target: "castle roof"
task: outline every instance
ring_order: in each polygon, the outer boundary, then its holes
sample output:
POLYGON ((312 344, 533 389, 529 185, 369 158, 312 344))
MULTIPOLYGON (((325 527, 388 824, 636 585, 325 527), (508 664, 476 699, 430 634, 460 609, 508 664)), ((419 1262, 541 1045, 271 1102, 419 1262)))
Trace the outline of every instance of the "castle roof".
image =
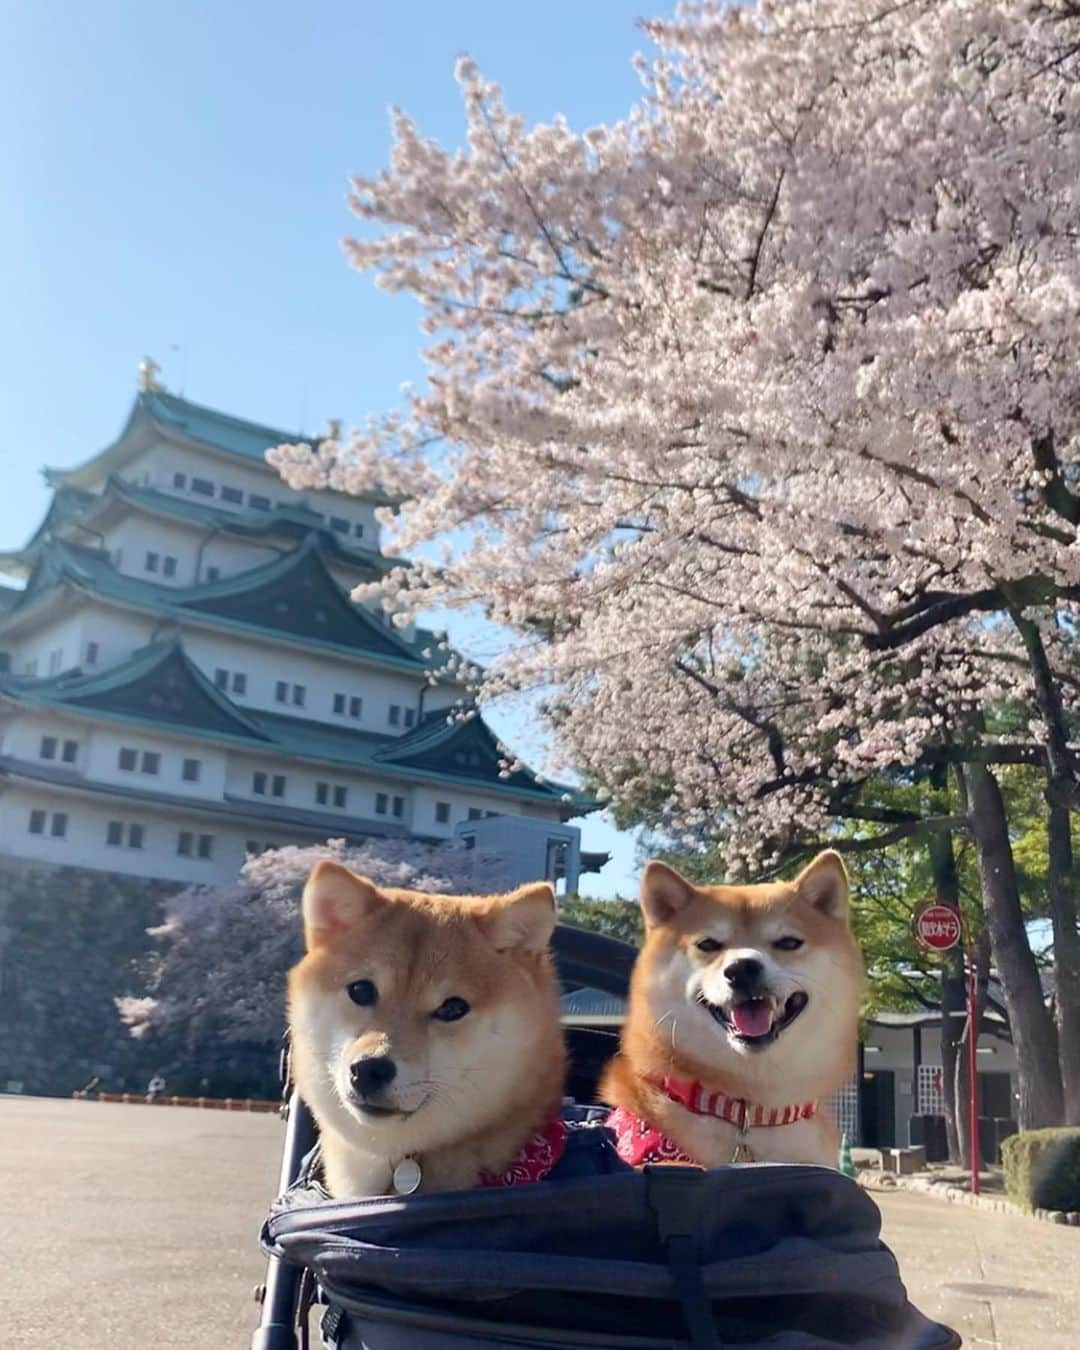
POLYGON ((328 558, 356 569, 359 574, 373 579, 405 561, 355 544, 328 527, 323 515, 300 503, 266 510, 220 507, 133 483, 114 473, 108 476, 100 493, 67 486, 58 487, 45 515, 29 540, 22 547, 0 552, 0 568, 14 575, 27 575, 44 546, 65 527, 84 526, 91 530, 103 528, 126 513, 135 513, 191 525, 199 529, 255 541, 284 537, 298 542, 313 533, 317 535, 328 558))
POLYGON ((399 737, 345 728, 301 718, 241 708, 208 680, 188 656, 178 635, 144 646, 124 662, 99 675, 75 671, 42 679, 0 675, 0 698, 11 704, 46 709, 56 713, 118 723, 285 757, 413 781, 451 782, 492 793, 559 804, 568 815, 591 809, 596 804, 560 784, 548 784, 523 766, 508 772, 503 765, 504 756, 492 732, 478 715, 449 720, 445 711, 429 713, 414 732, 399 737))
POLYGON ((440 639, 429 630, 418 629, 411 640, 352 601, 330 572, 324 540, 310 533, 297 549, 233 577, 187 586, 168 586, 120 573, 104 551, 53 538, 39 550, 26 586, 4 613, 0 606, 0 638, 38 622, 42 610, 72 592, 152 614, 159 619, 303 641, 309 648, 337 653, 422 674, 437 668, 434 654, 440 639))
MULTIPOLYGON (((233 416, 158 389, 143 389, 137 396, 124 428, 114 442, 76 467, 68 469, 45 469, 45 476, 51 485, 84 489, 92 487, 109 474, 119 472, 139 454, 162 438, 232 460, 265 467, 266 452, 279 444, 305 442, 313 444, 321 438, 269 426, 233 416)), ((392 505, 393 499, 379 489, 362 495, 366 500, 392 505)))

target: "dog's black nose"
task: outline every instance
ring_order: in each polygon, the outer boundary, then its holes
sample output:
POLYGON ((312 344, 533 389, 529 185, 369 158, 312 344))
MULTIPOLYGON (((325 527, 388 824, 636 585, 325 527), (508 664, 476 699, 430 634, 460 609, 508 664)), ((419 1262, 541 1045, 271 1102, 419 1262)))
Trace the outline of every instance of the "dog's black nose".
POLYGON ((763 966, 761 962, 753 958, 739 958, 724 966, 723 973, 732 988, 741 991, 749 991, 757 984, 763 973, 763 966))
POLYGON ((350 1067, 350 1076, 353 1087, 362 1098, 377 1094, 391 1083, 396 1075, 396 1064, 388 1055, 364 1057, 353 1062, 350 1067))

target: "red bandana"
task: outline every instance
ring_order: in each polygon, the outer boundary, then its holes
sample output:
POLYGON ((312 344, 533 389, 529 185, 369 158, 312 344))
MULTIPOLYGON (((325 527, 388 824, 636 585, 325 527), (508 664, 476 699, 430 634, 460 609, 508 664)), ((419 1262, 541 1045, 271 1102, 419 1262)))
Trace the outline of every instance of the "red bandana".
POLYGON ((566 1148, 568 1128, 564 1120, 558 1116, 553 1116, 542 1130, 531 1136, 505 1170, 496 1175, 482 1170, 478 1184, 482 1187, 507 1187, 544 1180, 560 1161, 566 1148))
POLYGON ((691 1163, 691 1159, 680 1150, 678 1146, 660 1131, 625 1108, 617 1107, 606 1117, 605 1124, 613 1132, 616 1150, 622 1160, 632 1166, 641 1166, 648 1163, 667 1162, 678 1162, 691 1163))
MULTIPOLYGON (((741 1128, 780 1126, 811 1118, 817 1113, 817 1103, 813 1101, 776 1108, 767 1108, 749 1103, 746 1099, 731 1097, 721 1092, 710 1092, 695 1081, 666 1076, 660 1079, 649 1079, 650 1084, 694 1114, 712 1116, 741 1128)), ((617 1154, 633 1167, 658 1162, 694 1162, 675 1143, 658 1129, 625 1108, 619 1107, 611 1112, 605 1122, 614 1134, 617 1154)))

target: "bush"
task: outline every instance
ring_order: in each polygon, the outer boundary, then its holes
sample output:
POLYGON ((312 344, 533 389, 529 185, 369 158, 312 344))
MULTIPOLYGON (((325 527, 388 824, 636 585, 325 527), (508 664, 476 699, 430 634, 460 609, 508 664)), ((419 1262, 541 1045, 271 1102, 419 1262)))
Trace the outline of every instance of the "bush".
POLYGON ((1067 1211, 1080 1211, 1080 1126, 1027 1131, 1004 1139, 1002 1146, 1005 1187, 1010 1197, 1025 1208, 1067 1211))

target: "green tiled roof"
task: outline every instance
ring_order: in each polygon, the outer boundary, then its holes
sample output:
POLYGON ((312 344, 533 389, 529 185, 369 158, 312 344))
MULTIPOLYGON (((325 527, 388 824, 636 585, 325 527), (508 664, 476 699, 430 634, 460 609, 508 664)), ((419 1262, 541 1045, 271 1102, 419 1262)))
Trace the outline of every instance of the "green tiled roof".
POLYGON ((60 710, 104 714, 113 719, 142 722, 164 728, 188 730, 268 748, 273 744, 264 731, 220 692, 188 657, 178 639, 149 645, 135 652, 127 661, 103 673, 87 674, 78 671, 38 680, 9 677, 0 679, 0 691, 16 699, 60 710))
MULTIPOLYGON (((103 674, 88 675, 78 672, 41 679, 0 675, 0 694, 14 702, 160 730, 188 732, 202 742, 215 741, 289 758, 333 763, 347 769, 404 779, 457 783, 498 795, 523 797, 564 807, 562 786, 544 784, 525 769, 504 780, 499 777, 495 739, 480 717, 448 723, 445 713, 433 713, 410 735, 397 738, 284 715, 241 709, 211 683, 187 657, 178 637, 143 648, 122 664, 103 674), (493 753, 482 761, 473 757, 479 745, 492 746, 493 753), (434 744, 443 752, 438 759, 430 754, 434 744)), ((574 810, 588 809, 591 804, 575 797, 574 810)))
POLYGON ((418 628, 411 642, 352 602, 330 573, 319 538, 311 535, 298 549, 237 576, 188 587, 169 587, 119 573, 105 552, 54 539, 41 548, 24 591, 5 617, 12 618, 41 595, 65 585, 182 623, 186 618, 236 630, 287 635, 328 650, 346 653, 420 673, 434 669, 436 664, 422 654, 438 642, 434 634, 418 628))
MULTIPOLYGON (((46 477, 53 483, 73 482, 77 486, 85 486, 94 472, 107 471, 120 467, 146 446, 136 433, 147 427, 154 427, 167 436, 171 434, 221 453, 254 463, 264 463, 266 451, 282 443, 317 443, 319 436, 281 429, 233 416, 163 391, 141 391, 137 397, 126 424, 118 439, 89 460, 69 470, 46 469, 46 477)), ((364 495, 365 499, 392 504, 392 498, 376 490, 364 495)))

